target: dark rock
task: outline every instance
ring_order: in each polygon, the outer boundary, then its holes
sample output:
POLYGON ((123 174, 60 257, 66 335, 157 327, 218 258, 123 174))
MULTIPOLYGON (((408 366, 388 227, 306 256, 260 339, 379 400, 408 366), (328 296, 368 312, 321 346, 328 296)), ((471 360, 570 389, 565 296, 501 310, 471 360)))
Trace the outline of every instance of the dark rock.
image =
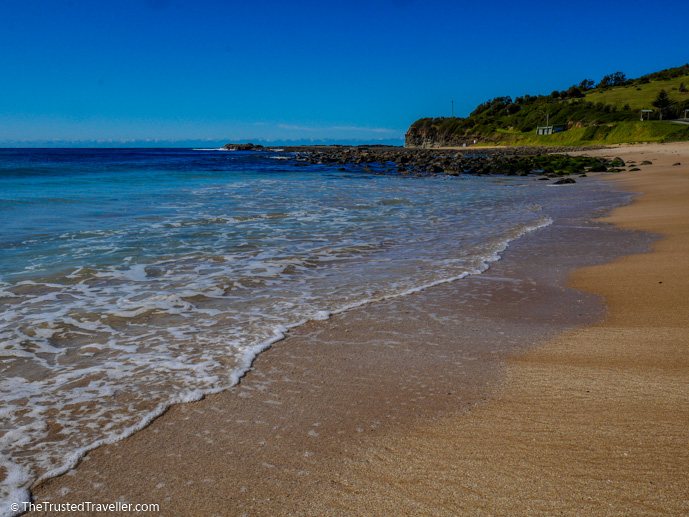
MULTIPOLYGON (((293 161, 303 166, 310 164, 335 165, 341 171, 345 171, 345 164, 357 164, 362 168, 376 167, 375 174, 379 171, 396 172, 402 174, 415 174, 444 173, 450 175, 466 174, 527 176, 532 174, 554 178, 558 178, 568 174, 580 174, 587 170, 605 172, 611 164, 608 160, 595 158, 575 157, 555 153, 556 148, 549 147, 480 149, 480 155, 476 153, 476 149, 462 151, 443 149, 412 149, 397 147, 373 146, 362 147, 348 146, 294 146, 284 148, 285 152, 294 153, 293 161)), ((228 144, 227 148, 245 147, 252 144, 228 144)))
POLYGON ((606 172, 607 168, 605 164, 601 163, 598 164, 593 166, 589 168, 589 172, 606 172))
POLYGON ((555 185, 569 184, 576 183, 576 181, 572 178, 563 178, 559 180, 558 180, 553 183, 555 185))
POLYGON ((679 166, 682 164, 679 162, 677 162, 672 165, 674 166, 679 166))
POLYGON ((253 143, 239 144, 229 143, 222 147, 227 150, 234 151, 256 151, 263 150, 265 146, 259 145, 254 145, 253 143))
POLYGON ((619 167, 623 167, 626 165, 624 161, 620 157, 616 157, 611 161, 610 165, 617 168, 619 167))

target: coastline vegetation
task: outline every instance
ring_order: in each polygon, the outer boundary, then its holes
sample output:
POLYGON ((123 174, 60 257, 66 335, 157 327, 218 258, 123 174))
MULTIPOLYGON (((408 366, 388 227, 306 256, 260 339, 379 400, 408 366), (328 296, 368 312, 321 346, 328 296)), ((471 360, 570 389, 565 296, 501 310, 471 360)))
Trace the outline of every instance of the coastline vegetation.
POLYGON ((437 144, 447 146, 477 143, 479 145, 588 145, 639 142, 663 142, 689 139, 689 125, 666 122, 670 120, 684 117, 689 107, 689 64, 661 71, 634 79, 628 79, 621 71, 607 75, 596 84, 587 78, 563 91, 554 91, 549 95, 495 98, 480 104, 467 118, 424 118, 413 123, 407 134, 407 145, 413 147, 437 144), (553 134, 537 135, 537 127, 554 126, 553 134))

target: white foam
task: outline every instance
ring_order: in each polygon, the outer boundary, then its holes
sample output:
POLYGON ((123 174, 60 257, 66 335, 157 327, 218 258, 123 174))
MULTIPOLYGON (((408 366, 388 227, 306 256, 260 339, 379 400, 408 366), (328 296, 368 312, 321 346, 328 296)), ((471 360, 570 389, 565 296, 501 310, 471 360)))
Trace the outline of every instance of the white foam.
POLYGON ((23 503, 27 503, 31 501, 31 496, 29 489, 32 480, 30 471, 26 468, 12 462, 3 456, 0 456, 0 467, 4 467, 5 471, 5 478, 2 484, 11 487, 4 500, 0 500, 0 515, 13 517, 24 513, 24 507, 23 503), (13 507, 16 503, 17 507, 13 507))
MULTIPOLYGON (((491 243, 484 251, 474 246, 464 258, 460 252, 447 258, 435 256, 451 240, 437 238, 457 222, 441 212, 432 235, 410 232, 405 220, 391 220, 380 214, 353 214, 339 206, 312 206, 297 198, 294 209, 245 193, 260 209, 216 214, 204 209, 185 214, 189 207, 180 203, 178 215, 155 228, 149 224, 140 228, 143 243, 150 232, 158 232, 181 250, 155 250, 159 259, 140 264, 141 256, 115 258, 97 270, 73 266, 65 284, 50 281, 3 284, 3 289, 18 299, 12 310, 1 314, 9 333, 0 353, 33 360, 48 373, 41 381, 21 383, 7 377, 5 386, 15 400, 26 396, 35 408, 25 416, 35 421, 17 429, 12 439, 46 431, 45 408, 89 403, 94 408, 86 421, 65 421, 64 434, 80 436, 64 459, 56 456, 62 445, 34 449, 45 479, 69 471, 85 453, 100 445, 117 441, 144 427, 173 404, 191 401, 233 387, 250 368, 257 355, 285 337, 285 332, 310 320, 325 320, 336 314, 371 303, 408 294, 484 271, 514 237, 491 243), (408 244, 418 245, 419 254, 408 258, 395 250, 394 224, 399 224, 408 242, 398 242, 400 250, 408 244), (142 414, 136 408, 139 385, 146 385, 152 406, 142 414), (208 246, 194 241, 194 231, 202 225, 201 231, 216 231, 208 246), (57 290, 46 294, 19 296, 9 290, 19 285, 34 293, 48 287, 57 290), (377 281, 369 284, 357 268, 373 272, 377 281), (344 273, 349 283, 331 283, 344 273), (293 232, 296 220, 308 230, 293 232), (78 387, 60 391, 58 387, 71 383, 78 387), (128 397, 136 403, 114 406, 128 397), (232 247, 222 245, 233 238, 232 247), (244 232, 237 236, 240 223, 244 232)), ((415 210, 416 197, 385 193, 383 199, 407 199, 404 210, 415 210)), ((398 202, 382 208, 371 200, 362 210, 399 210, 398 202)), ((199 195, 222 195, 215 186, 199 190, 199 195)), ((262 192, 267 180, 251 186, 262 192)), ((337 203, 359 203, 354 201, 338 196, 337 203)), ((323 200, 338 194, 324 190, 323 200)), ((20 414, 9 411, 8 420, 20 414)), ((288 192, 279 194, 290 202, 288 192)))
MULTIPOLYGON (((273 329, 271 338, 265 340, 247 349, 242 353, 240 365, 229 377, 230 385, 210 389, 190 391, 172 397, 166 402, 158 405, 155 410, 149 412, 136 424, 95 442, 72 453, 61 466, 47 472, 40 477, 37 482, 61 475, 74 468, 86 453, 102 445, 114 443, 123 439, 146 427, 155 419, 162 414, 171 406, 175 404, 197 401, 210 394, 219 393, 237 385, 241 379, 251 368, 257 356, 277 342, 283 340, 287 331, 305 324, 306 320, 302 320, 290 326, 278 326, 273 329)), ((325 320, 329 318, 331 314, 338 314, 373 303, 393 298, 410 295, 434 286, 458 280, 466 277, 471 273, 466 272, 452 277, 443 279, 412 288, 400 293, 368 299, 347 305, 332 311, 318 311, 312 319, 325 320)), ((507 249, 511 241, 527 233, 552 224, 552 220, 548 219, 536 224, 522 229, 513 239, 502 242, 499 251, 491 255, 485 262, 483 271, 488 269, 488 263, 501 259, 499 253, 507 249)), ((26 485, 19 489, 19 493, 26 493, 26 485)), ((480 274, 482 271, 475 271, 474 274, 480 274)))

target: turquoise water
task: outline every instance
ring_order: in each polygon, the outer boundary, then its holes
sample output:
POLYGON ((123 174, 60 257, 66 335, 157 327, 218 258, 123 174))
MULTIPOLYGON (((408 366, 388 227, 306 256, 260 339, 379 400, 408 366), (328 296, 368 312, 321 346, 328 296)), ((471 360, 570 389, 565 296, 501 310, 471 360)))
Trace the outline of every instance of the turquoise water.
POLYGON ((327 319, 331 313, 471 274, 480 274, 512 240, 551 221, 550 213, 567 201, 560 190, 531 179, 434 176, 414 177, 368 172, 355 168, 344 171, 293 162, 285 152, 257 153, 196 150, 0 150, 0 412, 1 416, 0 459, 7 473, 0 492, 4 501, 21 500, 30 482, 61 472, 96 444, 131 434, 172 403, 193 400, 234 385, 258 352, 282 336, 285 331, 310 319, 327 319))

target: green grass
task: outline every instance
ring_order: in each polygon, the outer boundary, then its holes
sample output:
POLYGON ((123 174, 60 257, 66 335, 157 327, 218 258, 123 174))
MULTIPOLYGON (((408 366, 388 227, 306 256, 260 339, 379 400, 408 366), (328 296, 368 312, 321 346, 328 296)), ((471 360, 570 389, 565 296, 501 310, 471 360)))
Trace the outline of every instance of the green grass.
POLYGON ((551 135, 539 135, 531 134, 520 137, 515 135, 504 135, 496 144, 501 145, 524 145, 541 146, 545 145, 562 146, 604 145, 645 142, 664 142, 689 140, 689 126, 657 121, 645 121, 643 122, 622 122, 614 124, 583 127, 569 130, 551 135))
POLYGON ((513 129, 505 129, 499 128, 495 130, 496 133, 510 135, 521 135, 522 133, 521 131, 513 129))
POLYGON ((683 82, 686 88, 689 89, 689 75, 667 80, 653 81, 646 84, 632 85, 621 87, 617 87, 604 91, 596 91, 589 93, 585 96, 584 100, 589 102, 596 103, 601 102, 605 104, 609 104, 621 109, 625 104, 629 104, 632 110, 653 109, 652 103, 662 88, 667 91, 671 99, 680 102, 689 99, 689 92, 679 92, 679 85, 683 82))

